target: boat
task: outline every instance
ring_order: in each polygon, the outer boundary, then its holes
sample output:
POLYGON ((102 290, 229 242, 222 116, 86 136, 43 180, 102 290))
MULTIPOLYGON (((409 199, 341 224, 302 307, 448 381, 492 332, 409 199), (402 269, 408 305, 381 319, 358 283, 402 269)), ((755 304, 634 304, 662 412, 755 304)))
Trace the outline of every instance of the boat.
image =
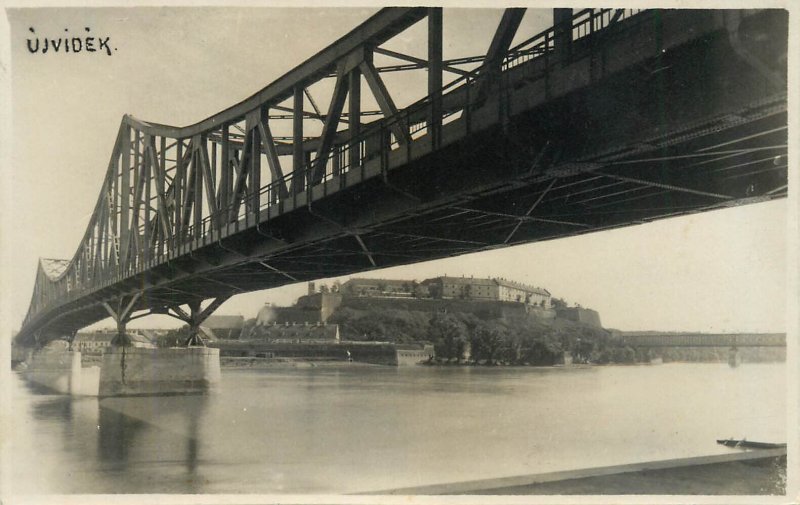
POLYGON ((787 447, 787 443, 771 443, 748 441, 745 439, 740 440, 732 439, 726 439, 722 440, 718 439, 716 443, 729 447, 747 449, 778 449, 787 447))

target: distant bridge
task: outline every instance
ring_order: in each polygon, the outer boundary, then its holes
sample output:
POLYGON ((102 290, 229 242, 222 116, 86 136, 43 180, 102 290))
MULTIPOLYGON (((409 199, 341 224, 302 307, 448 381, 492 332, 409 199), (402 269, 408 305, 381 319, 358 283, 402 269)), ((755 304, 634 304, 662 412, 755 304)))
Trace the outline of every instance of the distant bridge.
POLYGON ((626 345, 633 347, 786 347, 786 333, 757 333, 723 334, 685 333, 643 333, 641 334, 626 334, 621 337, 622 342, 626 345))
POLYGON ((281 285, 648 222, 656 219, 786 197, 787 191, 787 122, 786 83, 788 16, 784 10, 689 10, 555 9, 553 27, 512 47, 512 41, 526 9, 506 9, 486 52, 478 57, 443 61, 442 8, 387 8, 246 100, 191 126, 175 127, 124 117, 117 132, 106 174, 87 230, 71 260, 41 260, 28 313, 17 337, 18 344, 42 343, 112 315, 122 336, 129 320, 151 314, 168 314, 187 322, 193 330, 231 295, 281 285), (398 109, 382 73, 427 68, 427 96, 406 108, 398 109), (382 45, 414 24, 426 20, 428 33, 427 58, 418 58, 387 49, 382 45), (308 89, 324 79, 335 80, 326 108, 319 108, 308 89), (271 133, 277 121, 291 121, 293 135, 283 138, 271 133), (380 110, 361 110, 364 82, 380 110), (378 66, 376 58, 388 58, 398 64, 378 66))

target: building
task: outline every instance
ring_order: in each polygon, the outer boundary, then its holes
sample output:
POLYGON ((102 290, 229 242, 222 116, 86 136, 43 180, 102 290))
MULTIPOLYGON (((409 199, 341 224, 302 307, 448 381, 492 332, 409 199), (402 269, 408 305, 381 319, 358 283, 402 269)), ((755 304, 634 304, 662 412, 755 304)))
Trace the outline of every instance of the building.
POLYGON ((352 296, 375 297, 413 297, 419 294, 417 291, 418 285, 417 281, 411 280, 377 279, 354 278, 343 283, 339 289, 342 294, 352 296))
POLYGON ((77 333, 72 342, 72 350, 87 354, 94 354, 101 355, 110 345, 111 340, 116 334, 115 332, 105 331, 96 331, 89 333, 77 333))
POLYGON ((427 287, 432 298, 502 301, 522 303, 533 306, 550 307, 551 293, 545 289, 507 280, 502 278, 496 278, 452 277, 442 276, 422 281, 422 285, 427 287))
MULTIPOLYGON (((73 340, 71 346, 72 350, 87 354, 100 355, 104 353, 106 349, 111 348, 111 342, 117 334, 116 330, 97 330, 93 332, 86 332, 78 333, 73 340)), ((156 348, 155 344, 149 339, 143 335, 137 332, 128 332, 127 335, 131 340, 133 347, 142 348, 156 348)))
POLYGON ((412 345, 395 345, 397 366, 403 366, 414 365, 426 362, 432 360, 435 354, 434 345, 426 344, 412 345))

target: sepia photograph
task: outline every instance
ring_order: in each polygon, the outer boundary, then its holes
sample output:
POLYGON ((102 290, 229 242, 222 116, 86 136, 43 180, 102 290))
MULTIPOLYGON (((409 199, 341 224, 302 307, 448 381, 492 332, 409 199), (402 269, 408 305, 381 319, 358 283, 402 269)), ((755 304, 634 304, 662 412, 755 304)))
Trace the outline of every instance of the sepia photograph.
POLYGON ((797 61, 796 15, 787 2, 718 5, 699 0, 691 5, 466 4, 402 5, 252 3, 245 5, 5 4, 0 27, 1 117, 0 166, 0 340, 3 348, 0 496, 2 503, 80 503, 80 497, 143 502, 357 503, 533 502, 540 503, 798 503, 797 61))

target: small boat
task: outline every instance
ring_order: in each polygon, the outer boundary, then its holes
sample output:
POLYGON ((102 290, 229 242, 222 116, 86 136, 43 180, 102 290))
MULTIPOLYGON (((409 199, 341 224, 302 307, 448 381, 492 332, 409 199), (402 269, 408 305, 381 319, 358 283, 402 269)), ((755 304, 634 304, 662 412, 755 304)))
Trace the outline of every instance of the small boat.
POLYGON ((731 439, 719 440, 718 438, 717 443, 729 447, 747 449, 772 449, 787 448, 787 443, 771 443, 747 441, 746 439, 739 440, 731 439))

